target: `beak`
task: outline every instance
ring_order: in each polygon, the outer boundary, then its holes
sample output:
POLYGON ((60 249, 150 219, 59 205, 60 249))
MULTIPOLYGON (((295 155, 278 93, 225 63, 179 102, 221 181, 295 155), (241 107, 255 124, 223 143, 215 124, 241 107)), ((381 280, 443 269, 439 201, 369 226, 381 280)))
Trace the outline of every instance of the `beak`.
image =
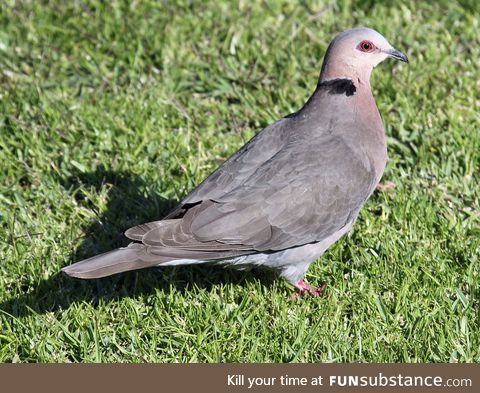
POLYGON ((391 49, 385 51, 385 52, 388 56, 389 57, 405 62, 408 62, 408 60, 407 56, 403 53, 393 48, 391 49))

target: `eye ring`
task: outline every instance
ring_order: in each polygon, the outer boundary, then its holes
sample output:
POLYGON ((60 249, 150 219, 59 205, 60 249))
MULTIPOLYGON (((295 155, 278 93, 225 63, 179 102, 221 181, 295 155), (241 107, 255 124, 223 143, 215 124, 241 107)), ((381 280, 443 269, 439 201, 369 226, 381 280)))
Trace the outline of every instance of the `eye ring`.
POLYGON ((376 47, 372 42, 367 40, 363 40, 358 44, 357 49, 363 52, 367 52, 368 53, 373 52, 376 48, 376 47))

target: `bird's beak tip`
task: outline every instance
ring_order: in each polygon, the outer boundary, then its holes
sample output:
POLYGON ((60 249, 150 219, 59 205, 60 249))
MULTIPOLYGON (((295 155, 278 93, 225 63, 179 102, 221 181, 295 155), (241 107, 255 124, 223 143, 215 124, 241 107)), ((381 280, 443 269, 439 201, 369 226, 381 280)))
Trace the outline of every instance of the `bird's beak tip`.
POLYGON ((386 51, 386 52, 388 56, 389 57, 408 63, 408 57, 403 53, 393 48, 386 51))

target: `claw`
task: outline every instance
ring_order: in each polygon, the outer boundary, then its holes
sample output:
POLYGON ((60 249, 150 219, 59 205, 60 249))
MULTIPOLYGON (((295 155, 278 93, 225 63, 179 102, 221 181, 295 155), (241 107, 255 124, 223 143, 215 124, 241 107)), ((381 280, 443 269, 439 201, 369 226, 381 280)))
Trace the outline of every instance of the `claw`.
POLYGON ((322 296, 326 287, 326 284, 324 283, 318 287, 313 287, 307 283, 302 279, 303 280, 299 280, 295 286, 298 290, 297 294, 293 298, 298 298, 307 295, 314 297, 317 297, 322 296))

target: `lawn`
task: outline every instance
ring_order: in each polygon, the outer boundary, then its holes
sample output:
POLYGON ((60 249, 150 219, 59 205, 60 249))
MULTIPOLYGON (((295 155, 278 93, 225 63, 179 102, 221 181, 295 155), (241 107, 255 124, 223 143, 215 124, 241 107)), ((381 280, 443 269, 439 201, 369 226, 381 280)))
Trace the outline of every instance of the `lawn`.
POLYGON ((348 1, 255 2, 125 1, 21 1, 5 0, 0 7, 0 362, 480 362, 480 4, 476 1, 402 2, 348 1), (163 217, 183 196, 259 130, 275 120, 300 108, 315 88, 327 43, 339 32, 358 25, 372 26, 411 58, 409 65, 388 60, 373 71, 372 84, 388 137, 390 159, 382 181, 395 186, 375 193, 361 212, 354 230, 335 244, 310 269, 306 278, 313 284, 328 283, 325 297, 292 299, 293 288, 267 271, 240 271, 207 267, 185 267, 143 270, 94 281, 75 280, 58 273, 64 265, 128 243, 121 233, 132 225, 163 217))

